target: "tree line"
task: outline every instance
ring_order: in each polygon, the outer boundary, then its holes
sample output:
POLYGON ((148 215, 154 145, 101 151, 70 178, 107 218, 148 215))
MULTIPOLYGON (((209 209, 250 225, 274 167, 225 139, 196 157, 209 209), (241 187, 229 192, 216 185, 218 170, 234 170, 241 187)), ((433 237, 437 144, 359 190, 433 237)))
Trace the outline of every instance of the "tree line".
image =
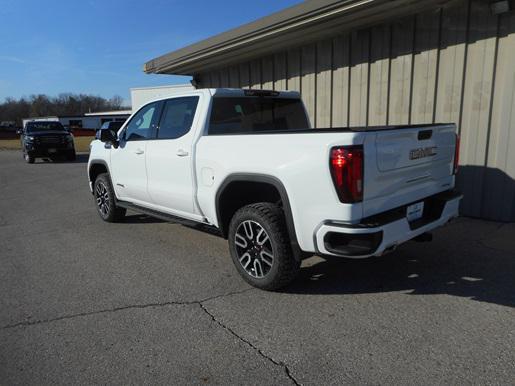
POLYGON ((18 99, 10 98, 6 98, 4 103, 0 103, 0 122, 15 122, 16 126, 21 127, 22 123, 22 119, 26 118, 52 116, 64 116, 81 115, 85 113, 129 109, 123 105, 123 99, 119 96, 115 96, 109 99, 97 96, 82 94, 63 93, 55 97, 48 96, 43 94, 29 96, 18 99))

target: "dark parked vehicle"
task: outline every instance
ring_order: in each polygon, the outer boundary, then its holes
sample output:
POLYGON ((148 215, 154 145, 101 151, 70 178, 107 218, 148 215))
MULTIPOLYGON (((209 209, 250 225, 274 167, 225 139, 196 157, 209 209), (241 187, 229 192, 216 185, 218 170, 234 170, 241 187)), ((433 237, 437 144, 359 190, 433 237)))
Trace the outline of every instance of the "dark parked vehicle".
POLYGON ((69 161, 75 160, 76 154, 74 144, 73 135, 66 130, 61 123, 53 121, 36 121, 34 122, 29 122, 25 125, 24 129, 19 132, 21 136, 21 146, 24 158, 29 163, 34 163, 35 158, 49 158, 54 160, 63 155, 69 161))
POLYGON ((107 122, 104 122, 101 127, 101 128, 97 130, 95 135, 95 139, 100 139, 102 130, 111 130, 115 132, 119 132, 118 131, 124 123, 125 122, 117 121, 111 121, 107 122))

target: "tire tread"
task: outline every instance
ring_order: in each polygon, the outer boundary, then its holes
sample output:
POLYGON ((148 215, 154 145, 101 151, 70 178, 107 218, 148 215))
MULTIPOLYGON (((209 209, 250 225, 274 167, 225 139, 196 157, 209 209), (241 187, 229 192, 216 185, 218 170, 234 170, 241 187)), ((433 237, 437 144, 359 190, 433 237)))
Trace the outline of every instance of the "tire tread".
POLYGON ((274 256, 279 262, 278 270, 274 277, 268 283, 258 284, 247 275, 243 276, 246 281, 255 286, 267 290, 274 290, 282 288, 292 282, 297 275, 300 268, 300 262, 295 259, 290 243, 285 219, 283 211, 278 205, 266 202, 258 202, 246 206, 238 210, 231 221, 230 229, 230 233, 234 233, 238 218, 245 218, 253 215, 257 215, 265 220, 272 233, 269 237, 273 238, 276 251, 274 256))
POLYGON ((108 173, 100 173, 95 180, 94 189, 96 189, 96 182, 99 180, 103 180, 108 189, 110 197, 111 202, 111 208, 110 212, 107 217, 103 217, 100 213, 97 207, 97 211, 102 219, 107 222, 121 222, 125 216, 126 212, 126 208, 116 207, 116 199, 113 187, 112 186, 111 180, 108 173))

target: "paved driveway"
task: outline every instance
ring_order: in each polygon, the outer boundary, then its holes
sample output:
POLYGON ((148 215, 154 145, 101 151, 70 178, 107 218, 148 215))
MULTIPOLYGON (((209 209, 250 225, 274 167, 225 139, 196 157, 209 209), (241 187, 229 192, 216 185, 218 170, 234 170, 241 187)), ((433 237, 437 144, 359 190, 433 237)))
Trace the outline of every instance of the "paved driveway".
POLYGON ((84 156, 76 164, 50 163, 24 164, 18 152, 1 151, 0 160, 0 384, 146 383, 241 384, 415 384, 514 383, 515 375, 515 226, 462 218, 436 233, 433 243, 408 243, 387 257, 362 261, 326 261, 315 257, 304 262, 300 277, 290 288, 278 293, 261 292, 246 285, 234 270, 224 240, 204 232, 130 213, 125 224, 105 224, 97 217, 87 185, 84 156))

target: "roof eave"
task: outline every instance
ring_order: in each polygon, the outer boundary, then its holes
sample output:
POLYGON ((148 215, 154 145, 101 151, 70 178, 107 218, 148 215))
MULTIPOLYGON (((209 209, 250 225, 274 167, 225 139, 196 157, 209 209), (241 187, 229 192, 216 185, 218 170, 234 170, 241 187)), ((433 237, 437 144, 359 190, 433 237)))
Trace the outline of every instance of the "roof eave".
POLYGON ((323 7, 312 9, 307 13, 297 15, 288 19, 259 27, 261 22, 269 17, 261 19, 252 23, 252 28, 246 25, 205 40, 195 44, 151 60, 144 65, 144 73, 163 74, 193 75, 199 72, 223 66, 228 63, 234 63, 236 58, 241 61, 260 56, 285 48, 306 44, 351 29, 372 24, 393 17, 401 17, 414 12, 419 12, 430 7, 436 7, 450 0, 358 0, 333 2, 326 0, 323 7), (240 35, 236 32, 243 29, 249 31, 240 35))

